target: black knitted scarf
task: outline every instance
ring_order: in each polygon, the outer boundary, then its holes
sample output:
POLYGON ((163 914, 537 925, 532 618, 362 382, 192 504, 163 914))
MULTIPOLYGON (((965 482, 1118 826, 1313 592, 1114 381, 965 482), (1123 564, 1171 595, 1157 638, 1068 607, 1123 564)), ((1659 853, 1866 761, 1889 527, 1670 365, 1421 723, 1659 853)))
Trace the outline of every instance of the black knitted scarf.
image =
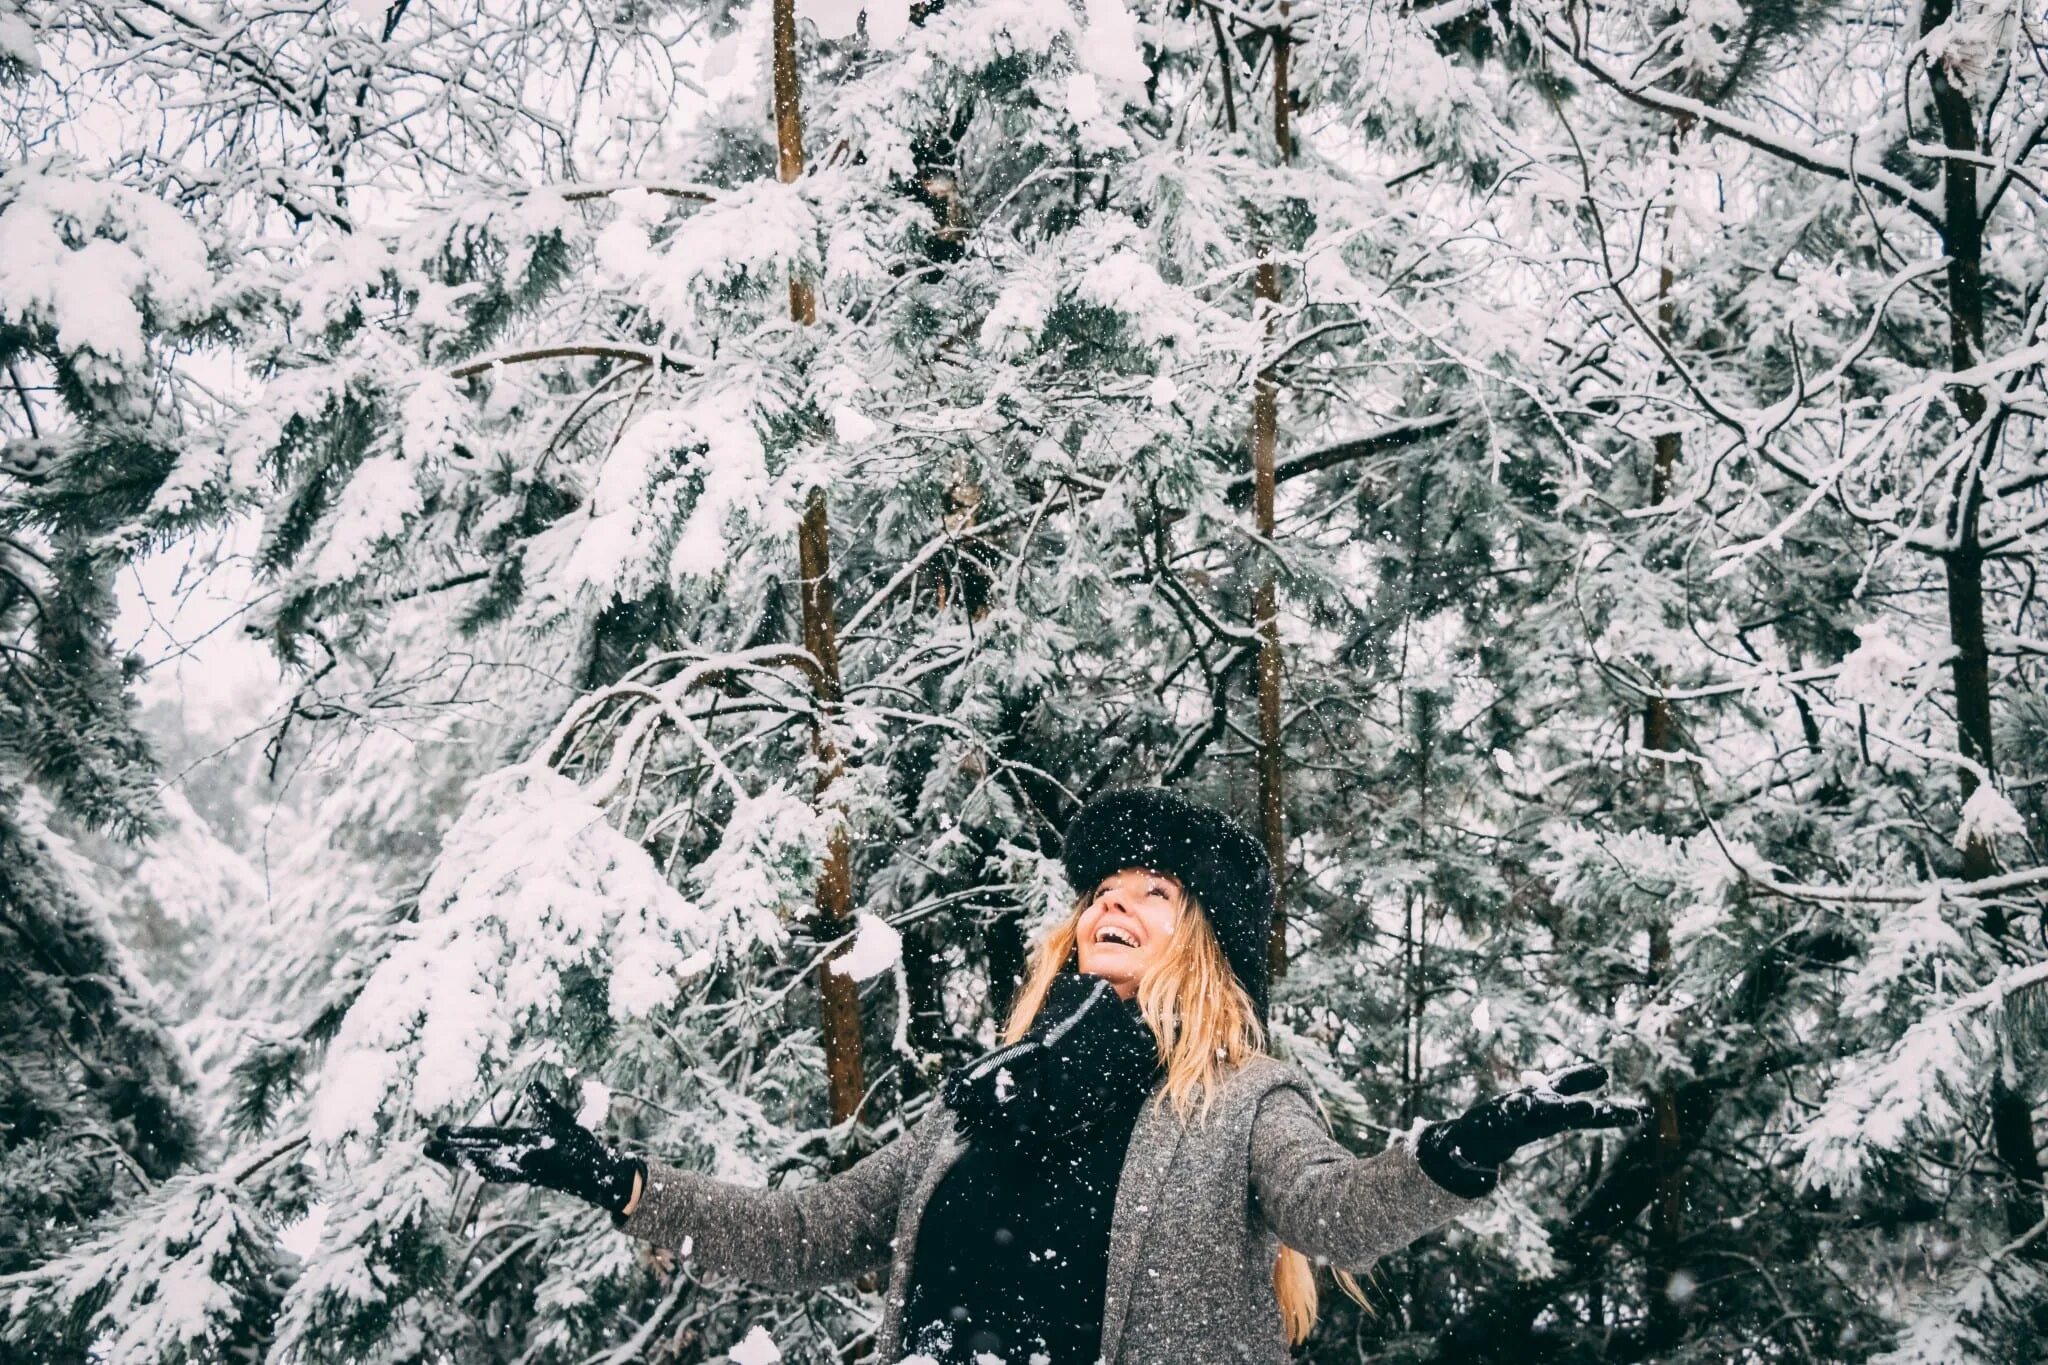
POLYGON ((1015 1365, 1093 1365, 1099 1352, 1110 1226, 1122 1166, 1137 1116, 1160 1076, 1156 1043, 1134 1002, 1110 1000, 1064 1031, 1056 1018, 1033 1030, 1041 1046, 1012 1051, 1008 1063, 988 1070, 976 1084, 948 1087, 968 1145, 936 1188, 921 1224, 904 1315, 904 1353, 924 1353, 945 1365, 973 1365, 985 1353, 1015 1365))

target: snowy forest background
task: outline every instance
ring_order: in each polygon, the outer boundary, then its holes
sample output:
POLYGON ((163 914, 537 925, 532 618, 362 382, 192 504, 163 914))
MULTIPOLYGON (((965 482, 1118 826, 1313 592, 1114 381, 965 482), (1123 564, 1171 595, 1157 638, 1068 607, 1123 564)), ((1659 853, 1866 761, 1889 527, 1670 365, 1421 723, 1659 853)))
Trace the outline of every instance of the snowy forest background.
POLYGON ((2048 1328, 2040 1127, 2048 1046, 2048 599, 2048 7, 2035 0, 1297 0, 607 0, 0 0, 0 1357, 32 1362, 852 1360, 872 1346, 873 1284, 782 1295, 696 1273, 564 1197, 456 1179, 418 1154, 431 1123, 506 1120, 525 1081, 544 1078, 629 1144, 754 1185, 817 1180, 915 1121, 943 1069, 989 1046, 1033 933, 1064 906, 1057 831, 1105 785, 1162 780, 1235 810, 1285 856, 1276 1047, 1311 1070, 1358 1151, 1562 1060, 1600 1057, 1657 1115, 1640 1135, 1564 1142, 1523 1161, 1483 1214, 1380 1265, 1363 1312, 1325 1279, 1313 1361, 2038 1361, 2048 1328))

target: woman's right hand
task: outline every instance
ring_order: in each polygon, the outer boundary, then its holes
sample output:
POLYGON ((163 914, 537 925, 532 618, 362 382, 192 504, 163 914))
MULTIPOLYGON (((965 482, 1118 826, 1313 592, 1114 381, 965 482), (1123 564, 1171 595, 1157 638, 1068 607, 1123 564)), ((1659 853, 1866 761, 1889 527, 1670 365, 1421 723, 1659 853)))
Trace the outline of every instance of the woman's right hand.
POLYGON ((441 1164, 467 1169, 494 1183, 527 1183, 564 1192, 621 1215, 635 1204, 645 1167, 640 1160, 626 1156, 577 1123, 572 1113, 535 1081, 526 1092, 540 1122, 537 1127, 438 1126, 425 1145, 425 1155, 441 1164))

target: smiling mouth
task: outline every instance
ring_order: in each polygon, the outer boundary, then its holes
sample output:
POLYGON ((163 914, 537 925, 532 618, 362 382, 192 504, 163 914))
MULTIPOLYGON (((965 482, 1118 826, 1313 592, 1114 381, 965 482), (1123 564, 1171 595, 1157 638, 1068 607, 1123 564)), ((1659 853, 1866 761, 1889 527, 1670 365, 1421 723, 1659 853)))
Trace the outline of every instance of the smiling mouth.
POLYGON ((1098 946, 1108 944, 1133 947, 1139 946, 1134 936, 1124 929, 1114 926, 1107 926, 1099 930, 1094 942, 1098 946))

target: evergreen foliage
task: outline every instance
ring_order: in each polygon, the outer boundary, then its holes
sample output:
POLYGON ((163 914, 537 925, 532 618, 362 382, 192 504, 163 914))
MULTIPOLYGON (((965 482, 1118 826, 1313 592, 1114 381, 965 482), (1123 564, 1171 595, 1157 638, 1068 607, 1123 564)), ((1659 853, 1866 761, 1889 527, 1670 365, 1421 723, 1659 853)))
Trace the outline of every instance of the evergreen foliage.
POLYGON ((432 1123, 499 1121, 538 1077, 627 1144, 754 1186, 817 1179, 917 1120, 942 1069, 993 1042, 1034 932, 1064 909, 1057 830, 1103 786, 1161 778, 1250 817, 1258 802, 1256 592, 1280 571, 1289 968, 1275 988, 1276 1046, 1311 1071, 1360 1150, 1571 1057, 1598 1057, 1660 1113, 1650 1132, 1534 1153, 1478 1216, 1378 1267, 1369 1312, 1326 1290, 1311 1360, 2012 1362, 2048 1335, 2039 1139, 2044 1054, 2042 602, 2044 36, 2009 6, 1698 0, 1659 6, 982 0, 799 5, 804 175, 776 180, 769 1, 582 11, 432 4, 295 8, 237 1, 133 17, 116 5, 0 9, 10 170, 0 182, 0 353, 16 404, 0 429, 0 1124, 0 1343, 41 1360, 713 1361, 759 1326, 790 1360, 843 1359, 876 1318, 863 1288, 791 1296, 714 1280, 552 1196, 452 1180, 417 1151, 432 1123), (146 679, 113 642, 117 574, 240 517, 257 529, 242 626, 288 667, 263 752, 216 757, 136 709, 146 679), (856 1123, 828 1126, 817 964, 852 937, 870 1087, 856 1123), (828 515, 836 690, 807 650, 796 539, 815 493, 828 515), (1280 389, 1276 535, 1252 533, 1251 395, 1263 371, 1280 389), (856 921, 820 921, 815 894, 835 834, 849 841, 856 921), (815 291, 815 324, 791 320, 791 277, 815 291), (145 988, 119 936, 154 944, 145 988))

